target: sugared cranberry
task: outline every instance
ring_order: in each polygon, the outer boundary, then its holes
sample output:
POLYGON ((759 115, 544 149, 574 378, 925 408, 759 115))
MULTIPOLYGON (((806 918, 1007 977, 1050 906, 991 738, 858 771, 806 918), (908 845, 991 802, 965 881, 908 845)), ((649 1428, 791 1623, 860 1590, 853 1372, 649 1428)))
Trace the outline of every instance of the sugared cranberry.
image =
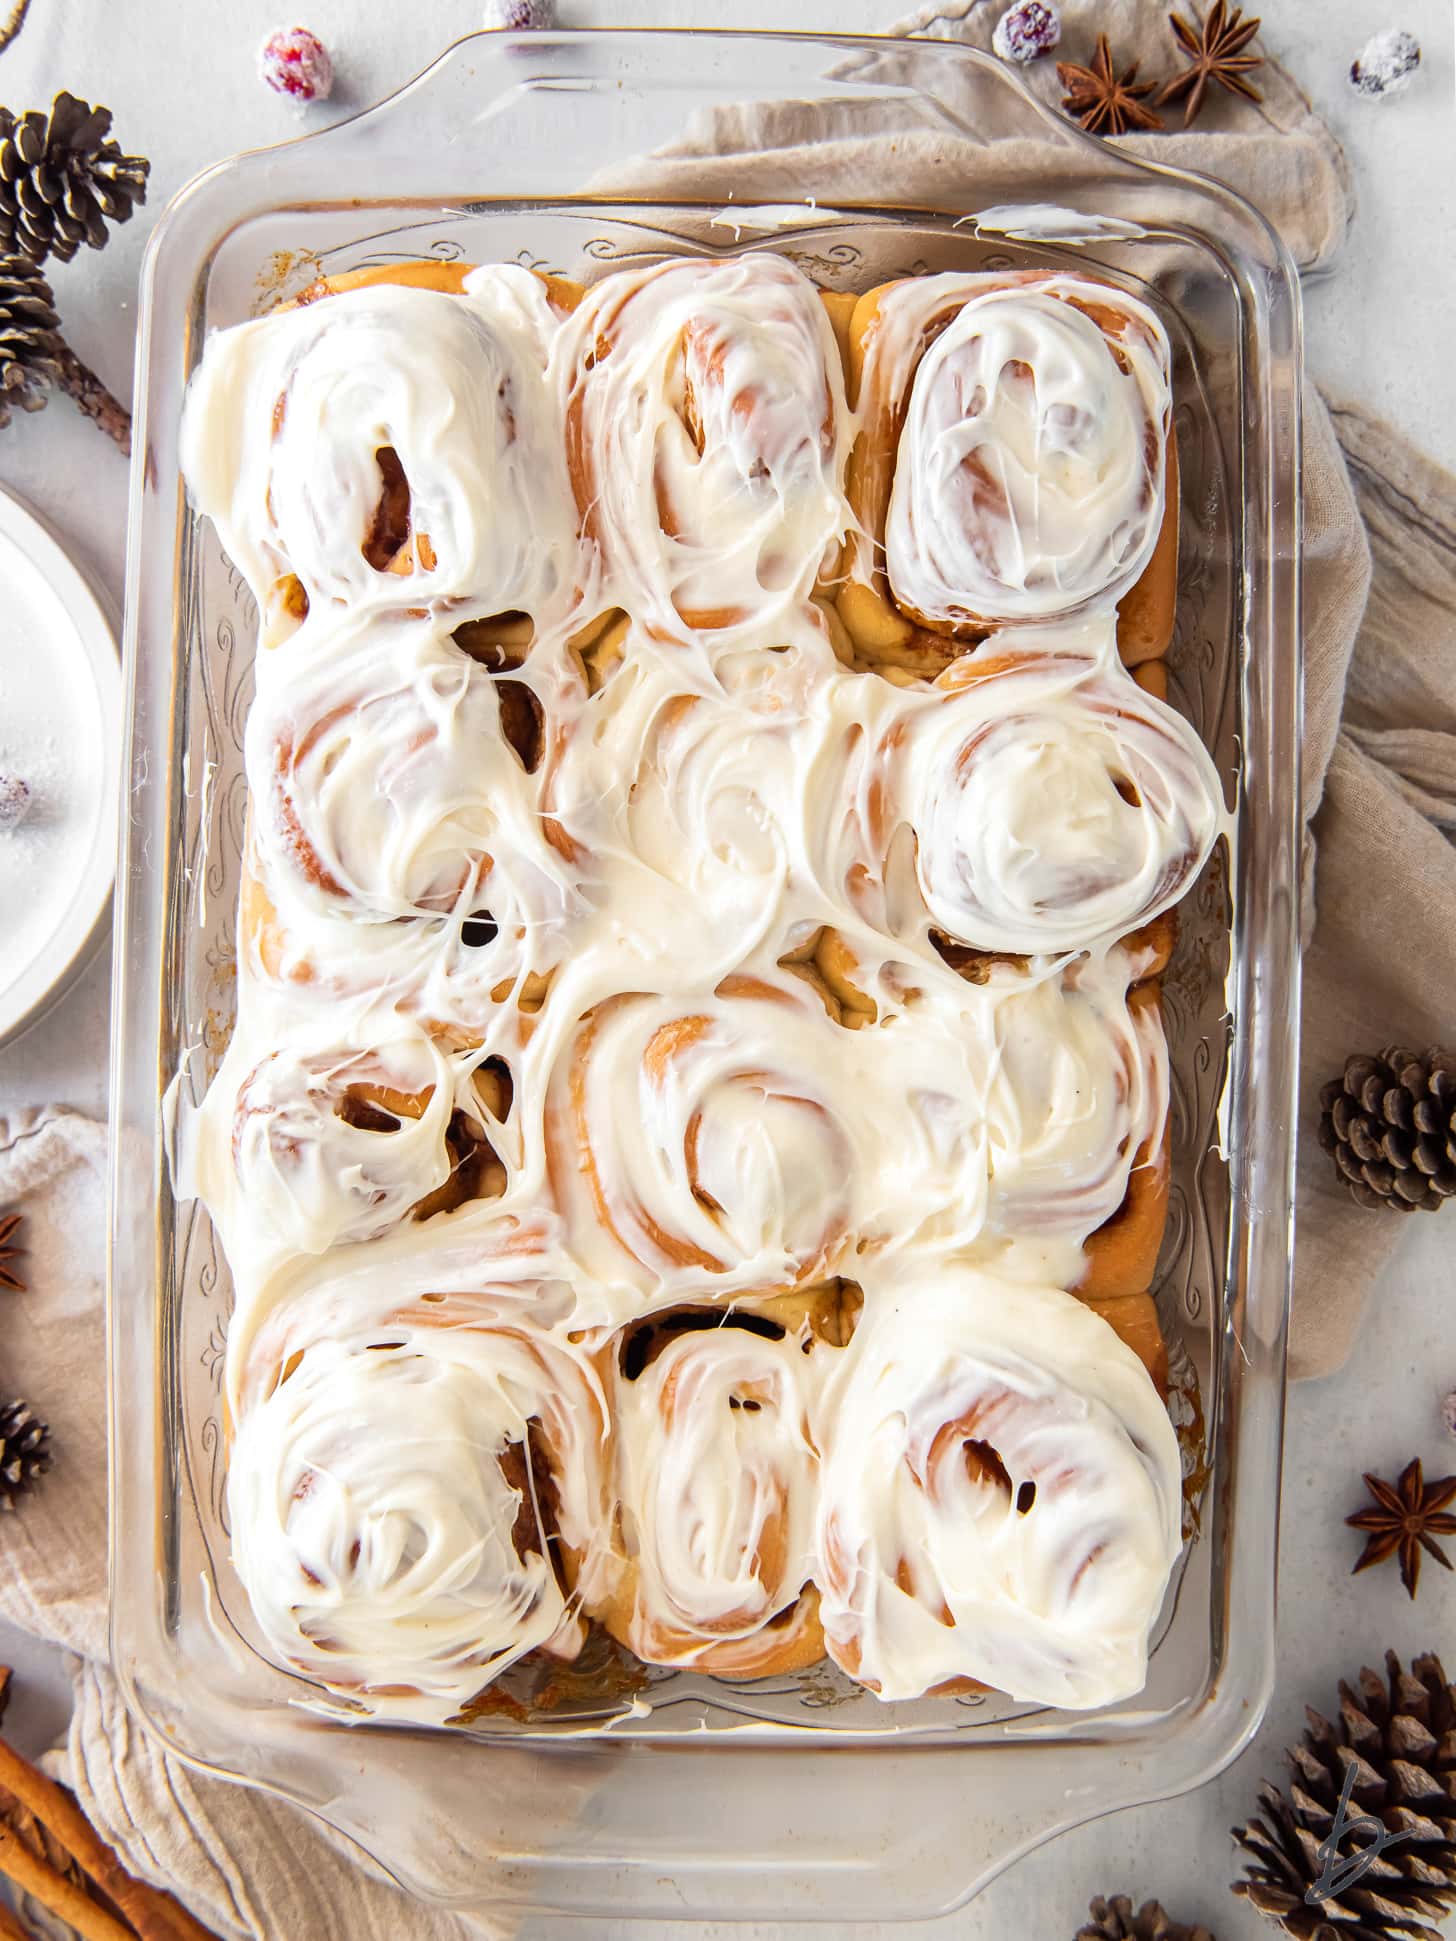
POLYGON ((1049 52, 1059 43, 1061 35, 1060 15, 1053 0, 1019 0, 997 21, 992 40, 993 50, 1001 59, 1024 65, 1049 52))
POLYGON ((1401 30, 1387 30, 1373 36, 1360 51, 1350 69, 1350 79, 1357 92, 1371 98, 1379 98, 1398 92, 1408 86, 1420 63, 1421 53, 1419 43, 1413 35, 1401 30))
POLYGON ((325 100, 331 92, 334 78, 331 57, 322 42, 309 29, 295 26, 275 30, 264 42, 259 54, 259 70, 262 79, 270 88, 300 104, 325 100))

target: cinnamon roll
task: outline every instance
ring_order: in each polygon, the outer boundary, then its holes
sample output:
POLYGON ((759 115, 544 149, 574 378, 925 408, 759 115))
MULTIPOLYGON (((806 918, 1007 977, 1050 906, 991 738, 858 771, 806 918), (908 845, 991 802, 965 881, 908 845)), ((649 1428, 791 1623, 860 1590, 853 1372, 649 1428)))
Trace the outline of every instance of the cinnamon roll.
POLYGON ((268 1053, 246 1077, 238 1093, 232 1137, 232 1169, 250 1217, 269 1230, 275 1240, 305 1254, 319 1254, 335 1244, 366 1241, 387 1230, 448 1179, 452 1164, 446 1141, 454 1094, 453 1076, 443 1055, 428 1039, 419 1036, 371 1051, 308 1052, 293 1046, 268 1053))
POLYGON ((1126 1145, 1119 1161, 1128 1160, 1122 1201, 1083 1242, 1087 1269, 1069 1282, 1080 1297, 1095 1302, 1148 1289, 1153 1283, 1167 1221, 1170 1173, 1167 1073, 1168 1057, 1157 982, 1136 986, 1127 996, 1127 1015, 1135 1040, 1124 1069, 1128 1072, 1126 1145), (1136 1071, 1139 1051, 1144 1061, 1140 1082, 1136 1071))
POLYGON ((1094 620, 1054 630, 1029 631, 955 663, 936 683, 941 698, 912 714, 900 739, 904 812, 916 835, 918 877, 929 921, 950 939, 982 949, 1034 954, 1076 950, 1130 933, 1171 907, 1192 886, 1224 825, 1222 790, 1210 756, 1184 719, 1133 682, 1117 661, 1107 621, 1094 620))
POLYGON ((748 980, 697 1005, 640 994, 610 999, 585 1017, 553 1079, 547 1112, 553 1183, 588 1259, 594 1258, 593 1234, 602 1233, 651 1276, 695 1280, 722 1275, 757 1286, 784 1287, 823 1277, 846 1236, 855 1168, 852 1142, 812 1050, 813 1034, 835 1030, 809 996, 748 980))
POLYGON ((571 867, 541 810, 540 788, 504 732, 498 686, 471 658, 425 623, 389 621, 343 630, 325 653, 284 681, 268 683, 249 715, 245 752, 255 812, 254 839, 266 880, 316 912, 372 924, 489 907, 498 929, 513 917, 526 922, 570 895, 571 867))
POLYGON ((359 922, 350 907, 310 904, 250 839, 245 851, 239 915, 239 957, 262 1002, 289 1007, 292 1027, 312 1042, 335 1033, 340 1009, 354 1030, 368 1029, 358 1020, 375 1017, 382 1037, 419 1029, 448 1050, 514 1059, 546 1001, 567 943, 570 911, 579 899, 569 883, 491 869, 477 897, 465 899, 453 911, 386 922, 359 922), (529 905, 516 902, 514 892, 523 882, 541 893, 529 905))
POLYGON ((1169 1394, 1170 1362, 1167 1344, 1154 1298, 1148 1293, 1116 1293, 1103 1296, 1089 1295, 1085 1288, 1079 1287, 1073 1292, 1106 1324, 1143 1364, 1159 1395, 1166 1402, 1169 1394))
POLYGON ((1009 1287, 966 1268, 927 1268, 875 1293, 823 1396, 819 1535, 821 1611, 829 1653, 854 1677, 888 1701, 980 1683, 1020 1700, 1080 1709, 1110 1704, 1139 1690, 1145 1679, 1148 1637, 1181 1543, 1180 1459, 1172 1424, 1142 1363, 1089 1308, 1054 1288, 1009 1287))
POLYGON ((270 1364, 255 1343, 252 1382, 232 1440, 228 1490, 234 1561, 268 1645, 289 1665, 376 1713, 445 1722, 511 1665, 535 1650, 572 1657, 585 1635, 575 1596, 567 1592, 561 1552, 571 1550, 577 1575, 600 1543, 606 1414, 601 1384, 585 1356, 530 1328, 417 1304, 412 1313, 310 1339, 270 1364))
POLYGON ((770 1301, 749 1311, 688 1310, 629 1332, 615 1375, 612 1402, 621 1569, 615 1592, 601 1615, 609 1630, 644 1660, 736 1677, 758 1677, 801 1668, 824 1656, 811 1575, 818 1463, 809 1420, 822 1360, 832 1353, 805 1318, 787 1329, 770 1301))
POLYGON ((833 572, 850 517, 842 489, 848 446, 843 374, 833 326, 815 287, 783 258, 752 252, 724 262, 673 259, 643 271, 619 271, 589 292, 564 332, 555 363, 563 393, 567 453, 579 511, 619 599, 647 627, 671 639, 693 631, 720 632, 750 624, 769 629, 801 610, 815 586, 833 572))
MULTIPOLYGON (((1175 498, 1164 477, 1170 418, 1169 347, 1161 323, 1144 304, 1109 286, 1070 275, 947 274, 891 282, 860 299, 851 328, 851 367, 861 427, 850 469, 850 494, 863 539, 840 607, 849 630, 869 653, 902 647, 914 628, 957 637, 1115 608, 1150 568, 1165 524, 1174 532, 1175 498)), ((1157 614, 1145 590, 1136 631, 1136 653, 1163 652, 1170 636, 1174 561, 1165 542, 1158 564, 1157 614)))
POLYGON ((403 604, 402 576, 414 602, 481 597, 490 611, 545 612, 575 591, 576 552, 562 448, 544 386, 544 369, 557 318, 546 286, 528 271, 497 264, 464 278, 461 295, 374 282, 210 336, 189 390, 182 431, 182 461, 195 497, 247 579, 265 616, 265 644, 275 644, 312 611, 403 604))
MULTIPOLYGON (((1127 1244, 1134 1230, 1139 1251, 1151 1246, 1155 1258, 1166 1210, 1166 1172, 1161 1165, 1168 1109, 1168 1061, 1155 990, 1144 987, 1124 995, 1120 974, 1099 975, 1086 965, 1075 966, 1060 978, 1013 987, 994 1012, 995 1051, 984 1100, 990 1138, 990 1224, 1003 1236, 1085 1246, 1097 1291, 1140 1291, 1151 1279, 1151 1263, 1134 1257, 1132 1243, 1117 1250, 1109 1223, 1122 1220, 1127 1244), (1140 1174, 1155 1174, 1164 1191, 1156 1196, 1144 1187, 1140 1174)), ((1079 1288, 1088 1276, 1069 1271, 1079 1288)))

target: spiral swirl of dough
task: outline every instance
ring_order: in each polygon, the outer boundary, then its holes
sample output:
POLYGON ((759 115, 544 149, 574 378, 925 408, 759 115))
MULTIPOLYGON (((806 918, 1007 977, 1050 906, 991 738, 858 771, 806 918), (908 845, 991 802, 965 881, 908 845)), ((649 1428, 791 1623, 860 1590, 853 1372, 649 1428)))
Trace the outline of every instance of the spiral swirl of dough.
POLYGON ((550 844, 540 809, 540 789, 502 732, 498 693, 490 675, 427 624, 407 622, 344 635, 287 680, 270 684, 250 713, 246 738, 247 767, 255 805, 254 838, 267 876, 315 911, 376 924, 489 904, 498 925, 542 915, 571 873, 550 844))
POLYGON ((631 1564, 629 1593, 617 1625, 627 1644, 648 1662, 682 1664, 747 1675, 809 1637, 809 1660, 822 1654, 822 1640, 800 1596, 811 1577, 817 1454, 808 1429, 815 1354, 829 1353, 790 1334, 775 1340, 730 1323, 673 1336, 635 1379, 617 1381, 614 1402, 617 1492, 631 1564))
POLYGON ((987 279, 949 274, 900 283, 885 294, 866 366, 865 386, 881 383, 902 398, 913 357, 885 533, 885 565, 897 605, 928 624, 1035 622, 1114 604, 1139 576, 1153 551, 1161 516, 1161 461, 1170 411, 1168 340, 1155 315, 1134 299, 1066 278, 987 288, 987 279))
POLYGON ((1221 790, 1212 760, 1186 720, 1145 691, 1119 665, 1111 622, 1099 620, 993 642, 940 678, 945 697, 917 711, 902 735, 904 802, 917 839, 917 870, 930 920, 952 939, 987 950, 1034 954, 1075 950, 1128 933, 1174 904, 1192 886, 1224 824, 1221 790))
POLYGON ((234 1561, 268 1641, 284 1660, 337 1690, 354 1691, 376 1712, 445 1721, 507 1666, 537 1647, 570 1657, 579 1646, 582 1627, 553 1565, 553 1540, 587 1553, 602 1522, 601 1463, 606 1407, 590 1363, 554 1340, 516 1328, 395 1319, 309 1341, 278 1365, 275 1386, 241 1413, 231 1453, 228 1490, 234 1561))
POLYGON ((819 1276, 844 1235, 855 1171, 850 1137, 835 1110, 833 1083, 805 1044, 834 1030, 808 997, 752 983, 689 1011, 670 998, 627 996, 610 1000, 584 1020, 556 1082, 552 1106, 558 1191, 572 1219, 584 1189, 603 1229, 649 1274, 682 1282, 723 1273, 772 1288, 819 1276), (637 1129, 630 1140, 619 1135, 627 1124, 637 1129))
POLYGON ((553 368, 564 391, 568 460, 588 529, 600 547, 609 580, 646 625, 667 635, 769 625, 799 612, 850 523, 842 488, 848 445, 842 370, 830 322, 814 286, 783 258, 748 253, 729 262, 670 261, 642 272, 618 272, 591 292, 565 328, 553 368))
POLYGON ((408 488, 410 533, 416 537, 410 599, 486 595, 490 610, 545 611, 574 588, 575 548, 563 456, 544 390, 544 369, 555 322, 543 285, 526 270, 501 265, 460 296, 373 287, 336 294, 211 337, 187 397, 181 455, 193 491, 264 608, 280 575, 296 575, 312 608, 346 602, 352 610, 403 602, 401 581, 365 557, 385 483, 378 454, 392 451, 408 488))
POLYGON ((1082 1709, 1108 1704, 1136 1692, 1145 1680, 1148 1638, 1181 1542, 1181 1477, 1177 1442, 1165 1409, 1142 1364, 1093 1312, 1059 1290, 1006 1286, 967 1267, 920 1272, 870 1305, 825 1394, 819 1536, 821 1611, 831 1656, 885 1699, 912 1698, 947 1684, 973 1680, 1042 1703, 1082 1709))
POLYGON ((445 1181, 451 1165, 444 1137, 454 1098, 453 1074, 438 1049, 423 1035, 367 1051, 306 1052, 294 1045, 269 1053, 247 1077, 238 1095, 231 1148, 238 1188, 251 1213, 276 1242, 306 1254, 318 1254, 335 1245, 369 1240, 398 1222, 414 1204, 445 1181))

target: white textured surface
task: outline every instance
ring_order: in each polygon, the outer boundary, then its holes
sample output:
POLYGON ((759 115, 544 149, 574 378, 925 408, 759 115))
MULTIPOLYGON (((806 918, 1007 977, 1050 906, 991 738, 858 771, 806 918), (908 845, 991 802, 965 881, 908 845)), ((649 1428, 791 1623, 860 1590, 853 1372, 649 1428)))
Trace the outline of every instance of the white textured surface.
MULTIPOLYGON (((1124 1814, 1055 1842, 1005 1876, 971 1909, 918 1932, 968 1941, 1059 1941, 1074 1933, 1091 1893, 1121 1889, 1162 1898, 1181 1919, 1209 1922, 1221 1941, 1256 1941, 1270 1933, 1225 1891, 1237 1869, 1226 1830, 1252 1809, 1258 1778, 1277 1775, 1279 1750, 1300 1725, 1304 1703, 1330 1704, 1336 1680, 1391 1646, 1407 1654, 1456 1637, 1456 1577, 1427 1562, 1419 1603, 1410 1605, 1391 1572, 1348 1577, 1358 1541, 1341 1520, 1360 1500, 1359 1469, 1393 1470, 1417 1452, 1433 1474, 1456 1468, 1456 1445, 1442 1437, 1438 1398, 1456 1383, 1456 1304, 1449 1214, 1411 1223, 1402 1253, 1370 1307, 1356 1357, 1342 1375, 1292 1391, 1286 1460, 1279 1690, 1252 1749, 1221 1779, 1183 1801, 1124 1814)), ((1313 375, 1374 405, 1448 463, 1456 463, 1456 361, 1449 353, 1448 307, 1456 295, 1452 15, 1448 0, 1404 0, 1398 20, 1423 41, 1423 68, 1409 92, 1381 104, 1357 100, 1344 74, 1374 24, 1368 0, 1290 0, 1266 13, 1268 44, 1303 83, 1349 149, 1361 206, 1343 265, 1307 298, 1309 361, 1313 375)), ((276 19, 272 0, 238 0, 197 34, 198 12, 184 0, 153 0, 144 12, 103 7, 100 0, 43 0, 17 44, 0 57, 0 98, 19 109, 45 100, 62 84, 114 107, 123 144, 149 151, 155 163, 152 215, 194 170, 219 155, 324 124, 405 80, 445 40, 478 24, 474 0, 434 0, 427 24, 381 0, 311 0, 305 16, 334 52, 339 82, 329 107, 300 117, 258 85, 254 49, 276 19)), ((61 399, 0 433, 0 479, 30 497, 119 598, 126 468, 110 446, 61 399)), ((107 967, 96 963, 57 1012, 0 1056, 0 1114, 49 1098, 98 1112, 104 1106, 107 967)), ((876 30, 896 12, 895 0, 738 0, 733 8, 707 0, 565 0, 564 24, 789 26, 843 32, 876 30)), ((145 219, 134 223, 105 254, 55 268, 57 298, 77 348, 119 392, 127 390, 134 283, 145 219)), ((0 1656, 14 1651, 27 1674, 11 1720, 23 1743, 39 1745, 63 1715, 64 1672, 0 1637, 0 1656)), ((655 1931, 668 1941, 787 1932, 670 1927, 655 1931)), ((537 1921, 529 1941, 576 1941, 587 1929, 537 1921)), ((593 1941, 628 1941, 629 1927, 593 1925, 593 1941)))

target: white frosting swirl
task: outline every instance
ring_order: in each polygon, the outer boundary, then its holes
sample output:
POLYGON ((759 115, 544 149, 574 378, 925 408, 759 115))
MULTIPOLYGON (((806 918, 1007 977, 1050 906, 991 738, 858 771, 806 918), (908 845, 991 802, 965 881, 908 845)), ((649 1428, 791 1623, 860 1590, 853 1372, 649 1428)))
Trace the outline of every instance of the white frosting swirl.
POLYGON ((905 409, 884 538, 889 584, 897 603, 930 624, 1033 622, 1115 604, 1148 564, 1160 526, 1162 461, 1170 409, 1168 343, 1160 321, 1136 299, 1065 276, 998 287, 995 278, 950 273, 899 283, 883 294, 867 353, 864 388, 884 387, 905 409))
POLYGON ((786 260, 761 253, 721 262, 671 260, 644 272, 618 272, 590 293, 565 330, 552 369, 564 391, 568 454, 589 529, 600 544, 609 578, 630 590, 624 600, 649 625, 675 638, 690 628, 772 627, 800 609, 850 521, 842 488, 848 448, 842 369, 829 320, 814 286, 786 260))
POLYGON ((537 1647, 572 1656, 582 1632, 551 1562, 551 1536, 588 1549, 601 1518, 600 1453, 605 1415, 599 1388, 586 1362, 519 1330, 384 1321, 374 1329, 311 1343, 280 1366, 276 1387, 242 1414, 232 1448, 228 1487, 234 1561, 266 1637, 283 1658, 336 1689, 355 1690, 376 1711, 444 1721, 508 1666, 537 1647))
POLYGON ((192 490, 266 611, 275 581, 289 572, 300 580, 313 610, 346 601, 351 610, 484 594, 490 611, 547 609, 574 587, 575 549, 561 445, 546 405, 542 372, 555 322, 541 281, 524 270, 498 265, 464 296, 382 285, 347 291, 210 336, 190 388, 182 428, 182 462, 192 490), (377 454, 393 450, 409 487, 411 534, 428 536, 429 565, 416 544, 409 585, 364 557, 385 485, 377 454))
POLYGON ((821 1274, 846 1232, 854 1153, 819 1060, 804 1057, 805 1041, 834 1029, 813 1009, 813 1000, 763 986, 688 1012, 670 1000, 643 996, 612 999, 584 1021, 557 1092, 558 1141, 570 1142, 557 1171, 558 1187, 570 1205, 574 1179, 585 1182, 597 1218, 633 1259, 659 1277, 736 1270, 741 1279, 781 1284, 821 1274), (631 1140, 619 1135, 628 1124, 638 1129, 631 1140))
POLYGON ((449 1175, 450 1160, 444 1137, 454 1099, 453 1075, 432 1041, 420 1036, 366 1052, 307 1051, 292 1045, 268 1054, 245 1080, 238 1097, 231 1153, 237 1184, 253 1218, 269 1231, 272 1243, 308 1255, 342 1243, 368 1241, 394 1224, 449 1175))
POLYGON ((1045 1704, 1087 1709, 1128 1697, 1145 1681, 1148 1637, 1181 1542, 1181 1473, 1175 1432, 1144 1367, 1101 1319, 1069 1295, 1051 1289, 1007 1286, 966 1268, 910 1276, 869 1306, 822 1402, 821 1611, 831 1654, 884 1698, 913 1698, 948 1682, 969 1679, 1045 1704))
POLYGON ((1030 953, 1072 951, 1128 933, 1178 902, 1205 864, 1225 820, 1218 777, 1208 753, 1182 716, 1140 688, 1118 661, 1112 620, 1100 619, 1065 628, 1018 634, 1014 647, 996 638, 941 678, 951 694, 916 713, 901 737, 906 809, 917 836, 919 879, 931 920, 949 937, 982 949, 1030 953))
POLYGON ((756 1671, 763 1654, 785 1649, 808 1622, 799 1597, 812 1576, 817 1457, 808 1426, 814 1355, 831 1352, 792 1334, 773 1340, 731 1323, 672 1337, 634 1380, 619 1379, 614 1392, 615 1480, 631 1574, 630 1616, 624 1630, 632 1647, 651 1662, 691 1664, 707 1660, 719 1671, 756 1671), (791 1612, 766 1637, 763 1628, 791 1612))
POLYGON ((1130 1007, 1125 996, 1096 981, 1070 977, 1059 983, 1040 982, 1007 999, 996 1012, 997 1058, 986 1093, 989 1132, 990 1222, 1002 1235, 1074 1236, 1079 1243, 1119 1212, 1139 1153, 1160 1141, 1168 1110, 1168 1050, 1155 1007, 1130 1007))
POLYGON ((360 918, 386 921, 450 909, 477 890, 503 823, 513 823, 511 849, 531 848, 535 807, 528 779, 500 731, 496 690, 490 677, 448 642, 416 627, 401 635, 397 654, 375 633, 261 699, 249 716, 246 757, 255 801, 269 808, 254 827, 270 867, 289 873, 300 891, 337 902, 360 918))

